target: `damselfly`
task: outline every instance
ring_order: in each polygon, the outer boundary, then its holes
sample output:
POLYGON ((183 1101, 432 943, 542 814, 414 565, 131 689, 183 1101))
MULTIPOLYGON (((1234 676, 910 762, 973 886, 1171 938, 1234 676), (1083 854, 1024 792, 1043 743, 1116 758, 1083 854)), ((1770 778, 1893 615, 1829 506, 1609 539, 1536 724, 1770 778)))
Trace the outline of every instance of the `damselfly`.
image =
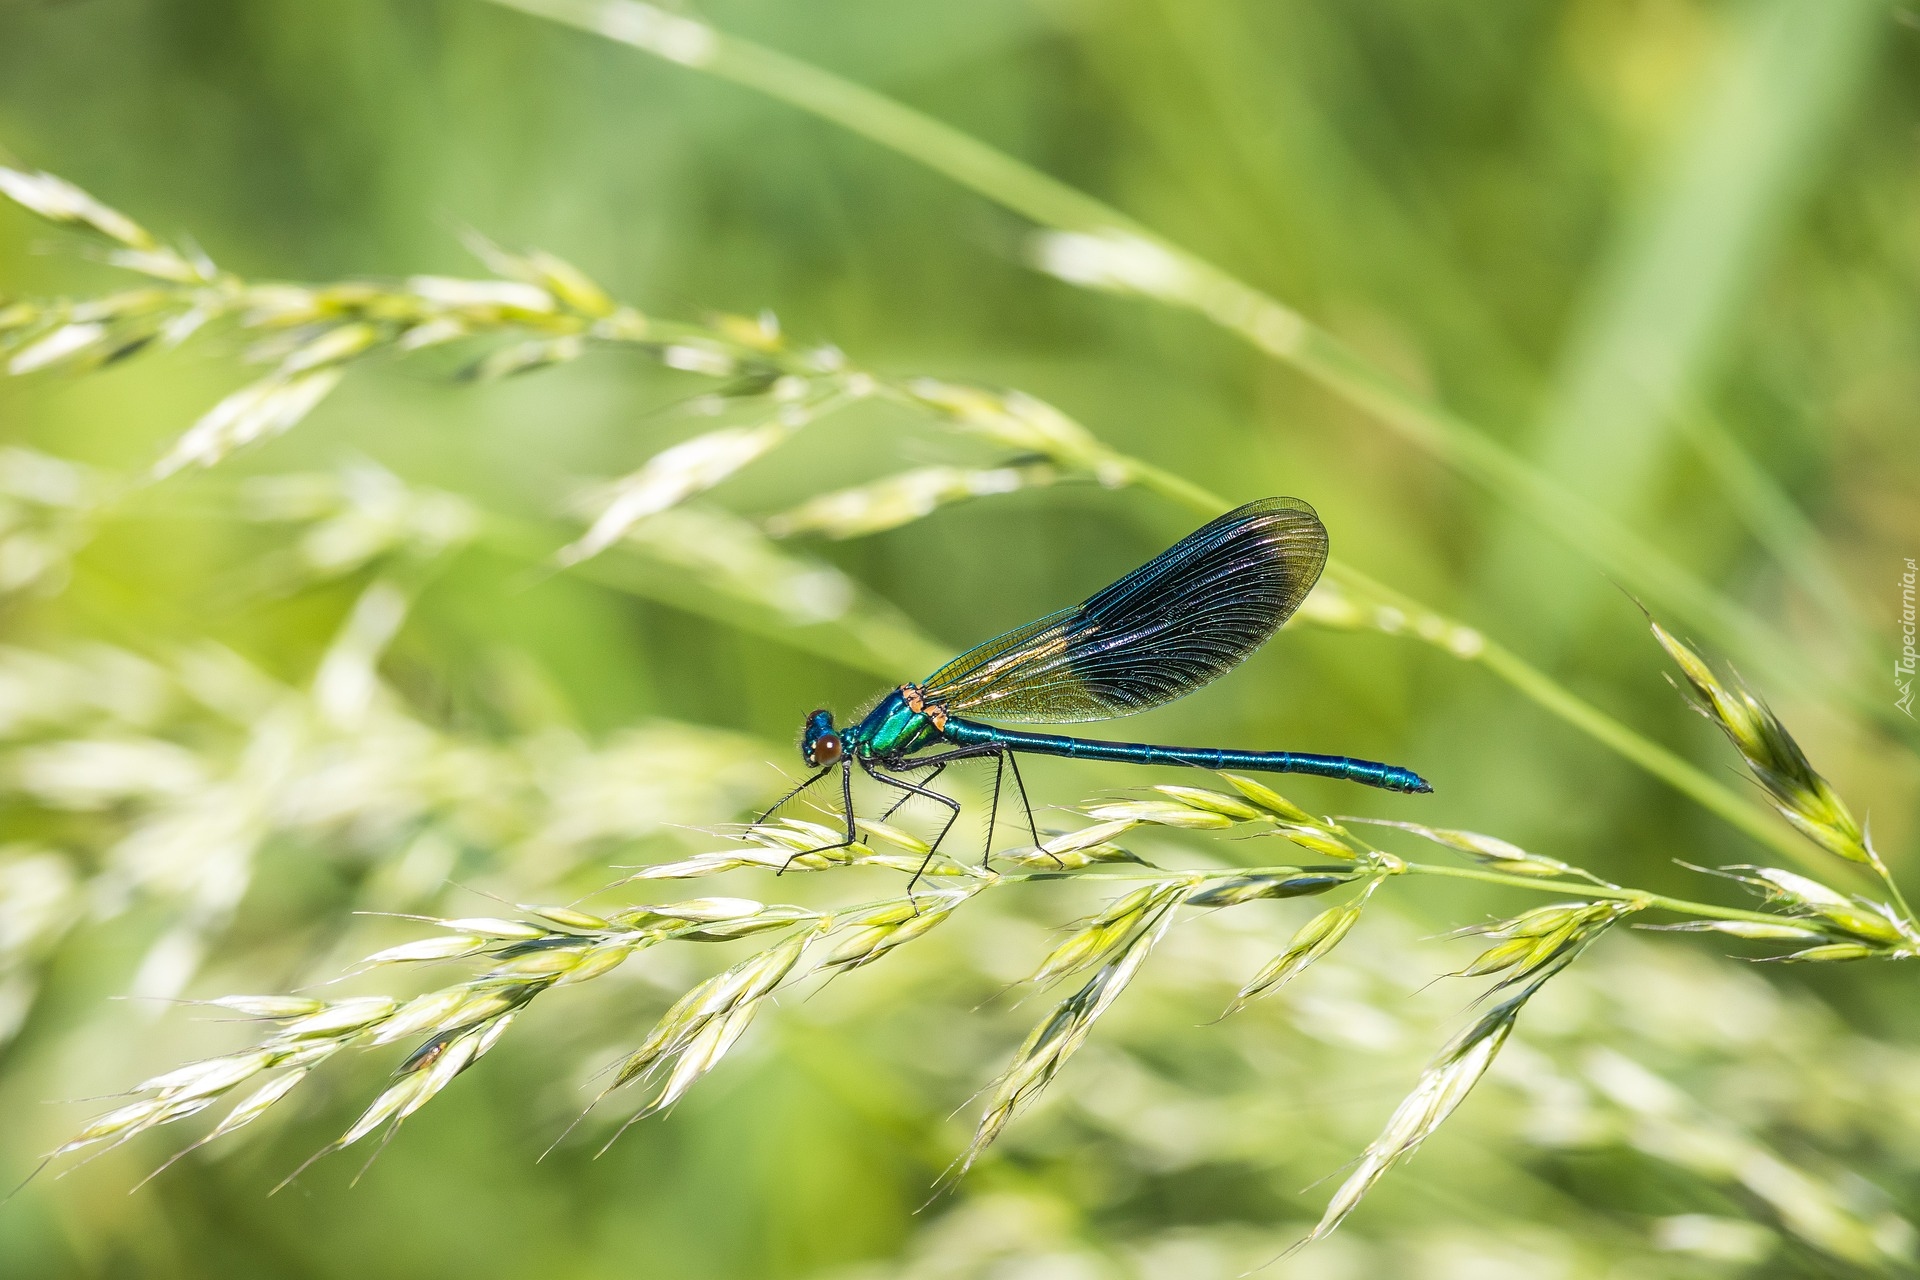
POLYGON ((1229 671, 1265 642, 1297 608, 1321 574, 1327 555, 1327 532, 1312 507, 1295 497, 1257 500, 1219 517, 1083 602, 994 638, 948 663, 923 681, 893 689, 856 723, 837 729, 830 711, 818 709, 806 719, 800 745, 805 763, 816 771, 762 817, 839 768, 846 836, 832 850, 857 840, 852 794, 853 767, 903 794, 894 807, 917 795, 951 810, 932 847, 936 850, 961 813, 960 802, 927 786, 952 762, 991 756, 997 763, 988 845, 997 813, 1001 772, 1010 764, 1025 803, 1016 756, 1025 753, 1095 760, 1317 775, 1402 792, 1430 793, 1431 785, 1407 768, 1342 756, 1113 742, 1003 729, 984 722, 1081 723, 1124 716, 1175 700, 1229 671))

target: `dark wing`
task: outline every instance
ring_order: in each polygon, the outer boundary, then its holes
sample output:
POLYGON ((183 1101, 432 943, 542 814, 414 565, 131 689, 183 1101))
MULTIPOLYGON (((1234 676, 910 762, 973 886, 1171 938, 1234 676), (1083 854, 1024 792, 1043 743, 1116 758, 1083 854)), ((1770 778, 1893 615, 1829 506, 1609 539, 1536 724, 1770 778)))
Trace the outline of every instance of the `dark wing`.
POLYGON ((1297 498, 1270 498, 1251 503, 1218 518, 1074 608, 1064 610, 997 637, 948 663, 924 682, 926 695, 953 713, 1011 722, 1066 722, 1106 719, 1138 712, 1179 698, 1225 673, 1264 643, 1304 599, 1325 566, 1327 533, 1311 506, 1297 498))

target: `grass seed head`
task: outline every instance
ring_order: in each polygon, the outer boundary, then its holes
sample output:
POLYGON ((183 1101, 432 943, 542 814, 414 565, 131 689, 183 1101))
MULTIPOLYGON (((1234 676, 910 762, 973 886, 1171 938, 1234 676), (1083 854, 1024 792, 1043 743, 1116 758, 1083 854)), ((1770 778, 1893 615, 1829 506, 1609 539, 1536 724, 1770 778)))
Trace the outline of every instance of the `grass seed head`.
POLYGON ((56 223, 85 227, 130 249, 150 252, 160 248, 158 241, 146 230, 127 216, 101 202, 70 182, 45 172, 31 174, 9 168, 0 168, 0 194, 43 218, 56 223))
POLYGON ((206 1003, 236 1011, 250 1017, 272 1020, 294 1020, 312 1015, 325 1008, 325 1002, 308 998, 273 996, 232 995, 212 999, 206 1003))
POLYGON ((1784 923, 1777 924, 1739 920, 1698 920, 1644 927, 1661 931, 1713 932, 1751 940, 1811 941, 1825 936, 1818 930, 1800 925, 1784 923))
POLYGON ((309 1073, 303 1068, 290 1071, 269 1082, 235 1105, 207 1136, 208 1141, 226 1135, 256 1120, 293 1090, 309 1073))
POLYGON ((654 456, 639 470, 616 483, 608 493, 601 510, 585 534, 561 553, 561 562, 567 566, 589 559, 610 547, 638 523, 711 488, 785 441, 793 430, 782 422, 750 427, 723 428, 675 445, 654 456))
POLYGON ((1468 854, 1490 869, 1509 874, 1543 877, 1582 876, 1587 874, 1565 862, 1533 853, 1503 839, 1470 831, 1430 827, 1422 824, 1371 818, 1355 818, 1350 821, 1405 830, 1437 844, 1468 854))
POLYGON ((1106 963, 1127 950, 1143 930, 1151 930, 1189 891, 1185 880, 1148 884, 1119 898, 1053 949, 1029 981, 1038 987, 1106 963))
POLYGON ((1354 901, 1326 909, 1311 919, 1296 932, 1283 952, 1256 974, 1239 992, 1221 1016, 1225 1017, 1241 1010, 1254 1001, 1282 987, 1336 947, 1359 920, 1370 893, 1370 889, 1354 901))
POLYGON ((1221 776, 1246 798, 1262 808, 1277 815, 1288 822, 1304 826, 1322 826, 1321 820, 1308 813, 1265 784, 1249 777, 1232 773, 1222 773, 1221 776))
POLYGON ((292 1023, 281 1034, 287 1038, 332 1039, 357 1032, 389 1016, 398 1008, 398 1002, 389 997, 374 996, 352 998, 332 1004, 316 1013, 292 1023))
POLYGON ((1880 867, 1863 830, 1825 779, 1812 768, 1800 746, 1769 707, 1742 684, 1722 682, 1699 656, 1656 623, 1650 624, 1657 640, 1678 665, 1695 695, 1695 708, 1723 731, 1745 760, 1753 774, 1785 819, 1820 847, 1848 861, 1880 867))
POLYGON ((1886 956, 1884 949, 1853 943, 1833 943, 1809 948, 1780 957, 1783 962, 1803 963, 1844 962, 1886 956))
POLYGON ((644 910, 654 917, 705 923, 737 920, 757 916, 766 910, 766 905, 756 900, 734 897, 706 897, 671 903, 650 905, 644 910))
POLYGON ((307 416, 338 384, 344 374, 337 365, 291 376, 274 374, 232 393, 196 422, 154 467, 155 477, 163 478, 189 466, 211 467, 241 447, 287 431, 307 416))
POLYGON ((1360 856, 1359 851, 1329 832, 1327 828, 1318 826, 1302 826, 1283 823, 1276 826, 1276 832, 1298 846, 1325 856, 1352 862, 1360 856))
POLYGON ((1184 904, 1197 907, 1225 907, 1256 900, 1318 895, 1354 879, 1354 873, 1309 873, 1296 870, 1289 874, 1266 874, 1236 877, 1213 881, 1187 896, 1184 904))
POLYGON ((1144 866, 1149 865, 1142 859, 1118 845, 1110 842, 1098 842, 1052 853, 1046 845, 1010 851, 996 856, 1020 866, 1041 870, 1076 870, 1103 863, 1128 862, 1144 866))
POLYGON ((1855 940, 1884 948, 1920 945, 1911 925, 1891 908, 1866 899, 1845 895, 1805 876, 1779 868, 1738 866, 1727 868, 1724 873, 1759 890, 1770 903, 1808 921, 1819 923, 1831 931, 1849 934, 1855 940))
POLYGON ((1055 1007, 1031 1033, 989 1092, 987 1103, 969 1146, 946 1175, 948 1181, 963 1174, 1001 1131, 1017 1109, 1046 1087, 1086 1038, 1097 1021, 1125 989, 1172 922, 1171 902, 1157 917, 1141 928, 1081 987, 1055 1007))
POLYGON ((471 935, 454 934, 447 936, 422 939, 388 948, 367 957, 361 963, 361 967, 410 962, 429 962, 468 956, 493 945, 489 939, 471 935))
POLYGON ((1089 806, 1082 810, 1089 816, 1104 822, 1117 821, 1192 830, 1217 830, 1231 828, 1234 818, 1216 810, 1195 808, 1181 803, 1149 801, 1123 801, 1089 806))
POLYGON ((765 996, 792 970, 813 935, 811 931, 801 931, 779 945, 747 959, 691 988, 665 1013, 641 1047, 624 1061, 608 1091, 619 1087, 652 1069, 657 1063, 684 1050, 709 1024, 765 996))
POLYGON ((608 929, 611 923, 602 917, 567 907, 547 906, 523 906, 522 910, 547 922, 565 929, 581 932, 595 932, 608 929))
POLYGON ((946 505, 973 498, 1007 493, 1052 484, 1059 474, 1051 466, 1036 464, 985 469, 968 469, 944 466, 915 469, 869 484, 821 495, 765 521, 766 531, 779 538, 810 532, 838 540, 867 536, 913 522, 946 505))
POLYGON ((1154 789, 1192 808, 1222 814, 1237 821, 1255 820, 1264 816, 1258 808, 1242 799, 1209 789, 1175 785, 1158 785, 1154 789))
POLYGON ((382 1022, 368 1042, 373 1045, 383 1045, 420 1033, 439 1030, 469 999, 469 989, 464 985, 427 993, 414 998, 382 1022))
POLYGON ((1127 818, 1105 820, 1083 829, 1052 838, 1039 846, 1041 852, 1052 855, 1061 855, 1105 844, 1138 824, 1136 820, 1127 818))
POLYGON ((1412 1153, 1450 1116, 1485 1073, 1510 1033, 1520 1002, 1512 1000, 1486 1016, 1428 1067, 1411 1093, 1397 1108, 1381 1133, 1365 1151, 1353 1171, 1336 1192, 1306 1241, 1320 1240, 1336 1229, 1395 1162, 1412 1153))
POLYGON ((888 952, 921 936, 946 920, 952 913, 950 906, 913 911, 901 918, 884 919, 850 933, 841 938, 820 965, 821 970, 844 972, 873 962, 888 952))
POLYGON ((858 819, 856 824, 858 828, 873 837, 911 854, 925 855, 931 851, 930 845, 908 832, 881 821, 870 819, 858 819))

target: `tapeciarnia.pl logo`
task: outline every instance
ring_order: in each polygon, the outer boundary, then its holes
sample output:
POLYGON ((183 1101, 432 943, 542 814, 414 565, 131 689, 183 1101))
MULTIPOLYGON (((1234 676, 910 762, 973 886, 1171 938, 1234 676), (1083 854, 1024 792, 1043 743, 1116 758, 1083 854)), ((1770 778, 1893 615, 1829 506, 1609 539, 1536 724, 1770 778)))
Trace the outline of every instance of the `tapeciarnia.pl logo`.
POLYGON ((1900 615, 1901 649, 1895 663, 1896 707, 1913 719, 1914 715, 1914 678, 1916 670, 1916 560, 1907 557, 1901 580, 1901 606, 1900 615))

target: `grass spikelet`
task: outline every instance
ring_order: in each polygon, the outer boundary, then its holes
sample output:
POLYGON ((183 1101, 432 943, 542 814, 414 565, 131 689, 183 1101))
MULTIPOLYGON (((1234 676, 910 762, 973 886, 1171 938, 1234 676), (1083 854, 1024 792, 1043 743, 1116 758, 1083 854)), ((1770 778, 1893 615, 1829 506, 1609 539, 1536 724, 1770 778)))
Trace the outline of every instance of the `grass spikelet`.
POLYGON ((1122 821, 1132 824, 1155 825, 1190 830, 1221 830, 1233 826, 1232 817, 1214 810, 1198 808, 1182 803, 1146 801, 1123 801, 1087 806, 1083 810, 1088 816, 1104 822, 1122 821))
POLYGON ((1255 806, 1237 798, 1210 789, 1176 785, 1159 785, 1153 789, 1191 808, 1218 813, 1238 821, 1249 821, 1261 818, 1263 814, 1255 806))
POLYGON ((1844 935, 1847 941, 1866 944, 1888 958, 1906 958, 1920 948, 1920 929, 1890 905, 1839 892, 1810 878, 1778 868, 1735 865, 1718 873, 1739 881, 1758 891, 1771 906, 1783 908, 1795 924, 1806 924, 1834 934, 1844 935))
POLYGON ((1222 773, 1221 776, 1246 798, 1262 808, 1293 824, 1313 826, 1319 820, 1264 783, 1246 776, 1232 773, 1222 773))
MULTIPOLYGON (((1078 870, 1101 863, 1130 863, 1144 867, 1153 865, 1111 841, 1095 841, 1054 852, 1046 845, 1011 850, 995 856, 1017 866, 1042 871, 1065 871, 1078 870)), ((1124 827, 1132 824, 1118 824, 1124 827)))
POLYGON ((763 1000, 787 977, 819 930, 799 930, 779 945, 746 960, 690 989, 662 1018, 641 1046, 623 1062, 603 1096, 671 1061, 674 1067, 661 1091, 625 1122, 629 1124, 676 1102, 696 1080, 714 1067, 751 1021, 763 1000))
POLYGON ((766 530, 778 538, 810 533, 841 540, 883 532, 922 518, 943 506, 978 497, 992 496, 1051 485, 1059 473, 1046 463, 981 469, 940 466, 915 469, 869 484, 821 495, 765 521, 766 530))
POLYGON ((574 565, 606 550, 638 523, 716 485, 785 441, 795 428, 781 421, 754 427, 727 428, 711 432, 665 450, 640 469, 612 487, 602 509, 586 533, 559 554, 561 564, 574 565))
POLYGON ((1238 905, 1249 901, 1318 895, 1351 881, 1359 872, 1305 872, 1296 868, 1284 871, 1232 877, 1211 881, 1187 897, 1184 904, 1196 907, 1221 907, 1238 905))
POLYGON ((1658 624, 1649 622, 1653 635, 1680 668, 1694 695, 1694 706, 1729 738, 1782 816, 1810 840, 1838 857, 1871 867, 1891 884, 1891 880, 1864 831, 1827 781, 1813 769, 1799 745, 1771 709, 1739 681, 1722 682, 1703 659, 1658 624))
POLYGON ((1441 1053, 1423 1074, 1412 1093, 1398 1106, 1382 1132, 1360 1157, 1359 1164, 1334 1194, 1319 1221, 1302 1243, 1317 1241, 1332 1233, 1397 1161, 1412 1153, 1450 1116, 1487 1071, 1509 1034, 1530 990, 1512 998, 1491 1011, 1441 1053))
POLYGON ((1432 827, 1410 822, 1346 816, 1342 821, 1395 828, 1413 833, 1433 842, 1468 854, 1490 869, 1507 874, 1542 877, 1569 876, 1589 879, 1589 873, 1559 860, 1533 853, 1500 838, 1467 831, 1432 827))
POLYGON ((1275 825, 1275 832, 1298 846, 1326 856, 1348 861, 1356 860, 1362 852, 1321 826, 1305 826, 1280 823, 1275 825))
POLYGON ((339 383, 344 372, 337 368, 321 368, 288 376, 277 373, 231 394, 207 413, 153 467, 155 477, 165 477, 189 466, 212 466, 243 446, 288 431, 311 412, 339 383))
POLYGON ((1149 884, 1118 899, 1055 947, 1028 981, 1035 986, 1044 986, 1060 979, 1106 963, 1125 951, 1141 932, 1153 929, 1167 912, 1184 897, 1190 886, 1185 880, 1149 884))
POLYGON ((1286 949, 1245 984, 1220 1016, 1224 1018, 1240 1011, 1254 1001, 1279 989, 1336 947, 1359 920, 1367 902, 1380 883, 1377 877, 1351 902, 1326 909, 1308 921, 1291 938, 1286 949))
POLYGON ((901 392, 920 405, 942 415, 962 429, 1019 452, 1037 455, 1073 469, 1100 471, 1102 463, 1112 466, 1110 452, 1087 430, 1051 405, 1017 392, 1002 393, 920 377, 905 384, 901 392))
POLYGON ((32 174, 9 168, 0 168, 0 194, 51 222, 82 227, 136 251, 151 251, 159 248, 159 242, 134 220, 101 202, 70 182, 45 172, 32 174))
POLYGON ((924 840, 882 821, 870 819, 858 819, 857 824, 858 829, 884 842, 911 854, 925 855, 932 850, 924 840))
POLYGON ((234 1105, 202 1141, 211 1141, 227 1135, 257 1120, 301 1083, 307 1074, 308 1068, 298 1068, 272 1080, 234 1105))
POLYGON ((1808 941, 1824 937, 1817 929, 1791 924, 1771 924, 1754 921, 1720 920, 1704 920, 1657 925, 1640 926, 1648 930, 1684 932, 1714 932, 1751 940, 1808 941))
POLYGON ((1041 852, 1051 855, 1062 855, 1104 845, 1137 825, 1137 820, 1130 818, 1105 820, 1089 827, 1053 838, 1038 846, 1041 852))
POLYGON ((969 894, 938 896, 930 906, 922 900, 910 898, 834 918, 833 927, 847 929, 817 967, 823 972, 838 974, 872 963, 893 950, 922 936, 947 920, 969 894))
POLYGON ((1462 976, 1481 976, 1503 973, 1507 974, 1493 989, 1497 990, 1524 982, 1538 975, 1555 973, 1600 932, 1625 915, 1639 909, 1635 903, 1611 902, 1575 903, 1537 909, 1483 930, 1500 941, 1462 971, 1462 976))
POLYGON ((1033 1030, 990 1090, 985 1109, 967 1149, 942 1178, 948 1184, 965 1173, 1002 1130, 1017 1110, 1044 1090, 1087 1037, 1094 1025, 1124 990, 1173 921, 1173 902, 1166 904, 1156 917, 1141 926, 1086 984, 1064 1000, 1033 1030))

